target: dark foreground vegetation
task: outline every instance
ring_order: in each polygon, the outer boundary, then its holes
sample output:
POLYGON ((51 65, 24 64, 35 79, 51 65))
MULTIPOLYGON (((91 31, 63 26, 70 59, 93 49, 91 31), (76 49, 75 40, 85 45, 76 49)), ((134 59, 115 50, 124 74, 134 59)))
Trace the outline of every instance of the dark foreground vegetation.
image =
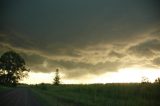
POLYGON ((1 57, 0 55, 0 85, 10 86, 14 87, 12 86, 17 86, 18 83, 20 79, 25 78, 23 77, 27 76, 27 74, 29 70, 26 66, 25 60, 17 53, 13 51, 7 51, 9 52, 5 52, 1 57))
POLYGON ((38 98, 43 102, 45 106, 160 106, 160 84, 155 84, 148 83, 144 84, 105 84, 81 85, 62 85, 58 86, 46 84, 43 84, 31 86, 32 91, 33 91, 38 98))
POLYGON ((14 88, 3 86, 4 85, 0 85, 0 93, 8 90, 12 89, 14 88))

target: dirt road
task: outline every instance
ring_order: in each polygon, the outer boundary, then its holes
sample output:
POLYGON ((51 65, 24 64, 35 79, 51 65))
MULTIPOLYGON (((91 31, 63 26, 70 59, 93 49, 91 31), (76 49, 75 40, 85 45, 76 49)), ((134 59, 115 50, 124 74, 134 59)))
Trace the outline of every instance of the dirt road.
POLYGON ((25 88, 16 88, 13 90, 2 92, 0 94, 0 106, 41 106, 39 102, 37 100, 33 95, 31 91, 29 89, 25 88))

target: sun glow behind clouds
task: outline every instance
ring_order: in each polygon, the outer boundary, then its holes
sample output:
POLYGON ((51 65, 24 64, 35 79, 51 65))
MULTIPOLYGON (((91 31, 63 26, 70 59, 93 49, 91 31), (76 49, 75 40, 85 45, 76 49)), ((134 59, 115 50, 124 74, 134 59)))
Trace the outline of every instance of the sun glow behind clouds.
POLYGON ((22 83, 33 84, 46 83, 52 83, 53 81, 53 73, 39 73, 29 72, 29 73, 28 77, 23 79, 24 80, 20 82, 22 83))
POLYGON ((150 82, 154 82, 155 79, 159 77, 160 77, 160 69, 144 68, 137 68, 133 67, 131 68, 127 68, 121 69, 117 72, 112 72, 104 74, 103 75, 98 77, 99 78, 95 78, 92 82, 92 83, 96 83, 94 82, 99 83, 129 83, 140 82, 142 81, 142 77, 146 77, 148 78, 150 82))
MULTIPOLYGON (((131 67, 133 68, 128 68, 120 69, 119 71, 115 72, 108 72, 102 75, 97 76, 95 75, 89 75, 89 74, 81 78, 76 79, 66 79, 62 78, 65 76, 61 73, 60 74, 61 78, 61 82, 64 84, 82 84, 99 83, 131 83, 140 82, 142 81, 142 77, 146 77, 148 78, 150 82, 154 82, 155 79, 159 77, 160 77, 160 69, 144 68, 139 68, 131 67)), ((24 80, 20 82, 30 84, 47 83, 53 83, 54 73, 38 73, 30 72, 29 75, 29 77, 24 79, 24 80)))

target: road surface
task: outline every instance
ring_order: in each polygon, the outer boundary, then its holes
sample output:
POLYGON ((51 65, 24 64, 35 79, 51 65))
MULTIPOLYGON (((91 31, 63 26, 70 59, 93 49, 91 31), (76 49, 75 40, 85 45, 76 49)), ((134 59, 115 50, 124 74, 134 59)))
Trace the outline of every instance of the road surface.
POLYGON ((16 88, 14 89, 9 91, 5 91, 0 93, 0 106, 41 106, 40 104, 34 96, 33 97, 32 91, 26 88, 16 88))

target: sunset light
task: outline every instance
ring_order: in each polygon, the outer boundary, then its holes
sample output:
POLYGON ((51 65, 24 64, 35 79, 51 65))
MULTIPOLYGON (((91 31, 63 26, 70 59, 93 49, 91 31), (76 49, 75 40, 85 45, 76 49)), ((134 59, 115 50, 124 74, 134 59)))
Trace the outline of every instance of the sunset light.
POLYGON ((117 72, 113 72, 107 73, 103 75, 101 75, 101 76, 94 79, 93 82, 102 83, 100 82, 107 83, 141 83, 143 77, 149 78, 147 79, 151 82, 154 82, 156 78, 158 78, 160 76, 160 72, 159 69, 143 68, 123 68, 125 69, 121 69, 117 72))
MULTIPOLYGON (((148 78, 149 82, 154 82, 160 75, 160 69, 147 68, 133 67, 131 68, 127 68, 121 69, 116 72, 112 72, 101 74, 103 75, 89 75, 89 74, 83 77, 76 80, 77 79, 65 79, 64 74, 61 73, 60 75, 61 77, 61 83, 66 84, 85 84, 100 83, 104 83, 102 84, 109 83, 140 83, 142 82, 142 78, 144 77, 148 78)), ((28 77, 24 78, 21 82, 22 83, 32 84, 47 83, 53 83, 54 73, 38 73, 30 72, 28 77)))
POLYGON ((160 106, 160 102, 158 98, 160 98, 160 25, 160 0, 0 0, 0 106, 160 106))

